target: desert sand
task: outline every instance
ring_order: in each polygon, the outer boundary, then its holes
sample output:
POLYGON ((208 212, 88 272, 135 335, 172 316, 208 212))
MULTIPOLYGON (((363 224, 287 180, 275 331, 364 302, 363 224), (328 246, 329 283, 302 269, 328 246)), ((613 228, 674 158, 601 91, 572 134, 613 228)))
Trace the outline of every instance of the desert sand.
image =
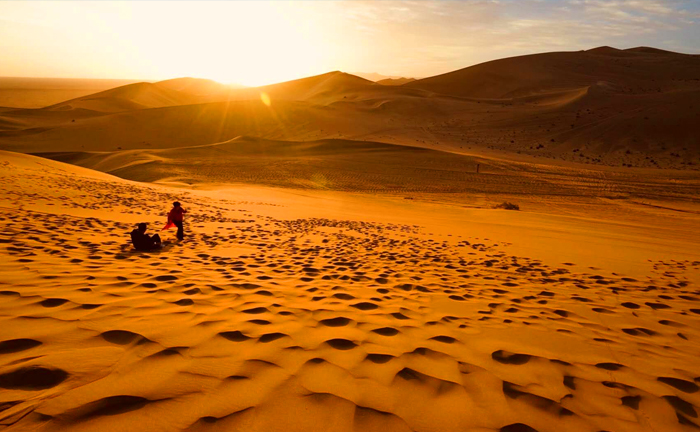
POLYGON ((602 48, 583 52, 542 54, 492 62, 436 77, 385 86, 341 71, 255 89, 226 88, 208 80, 181 79, 117 87, 32 109, 8 109, 0 112, 0 390, 0 423, 7 431, 448 431, 501 432, 692 431, 700 428, 700 230, 700 150, 696 130, 699 57, 647 49, 602 48), (141 221, 166 240, 163 250, 139 253, 130 246, 128 233, 141 221), (186 207, 186 240, 177 242, 173 231, 160 231, 173 200, 186 207), (504 201, 518 204, 519 212, 496 208, 504 201))
POLYGON ((99 79, 33 78, 0 77, 0 107, 11 108, 41 108, 71 99, 82 97, 101 91, 138 82, 137 80, 99 79))
POLYGON ((696 127, 700 117, 700 56, 643 48, 624 50, 605 47, 586 51, 537 54, 493 61, 443 75, 413 81, 403 85, 386 86, 339 71, 259 88, 222 88, 204 80, 179 79, 155 83, 135 83, 35 110, 5 110, 0 113, 0 149, 32 153, 51 151, 106 151, 167 148, 215 144, 240 136, 289 141, 336 139, 397 144, 470 155, 495 154, 509 158, 520 155, 549 161, 564 161, 621 168, 664 168, 698 170, 700 166, 696 127), (269 106, 260 99, 263 92, 269 100, 269 106))

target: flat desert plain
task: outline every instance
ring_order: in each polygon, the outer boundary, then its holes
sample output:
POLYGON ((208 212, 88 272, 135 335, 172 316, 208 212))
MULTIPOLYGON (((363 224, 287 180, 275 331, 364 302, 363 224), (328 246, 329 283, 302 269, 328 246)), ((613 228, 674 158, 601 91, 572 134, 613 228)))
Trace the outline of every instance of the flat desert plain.
POLYGON ((41 108, 8 107, 0 111, 0 423, 7 431, 448 431, 501 432, 692 431, 700 428, 700 148, 696 126, 700 115, 700 58, 647 48, 620 50, 605 47, 581 52, 539 54, 491 62, 443 75, 390 86, 338 72, 255 89, 231 89, 206 80, 183 79, 127 85, 41 108), (129 244, 129 232, 141 221, 166 241, 163 250, 139 253, 129 244), (174 200, 186 207, 184 242, 177 241, 173 230, 161 231, 174 200), (505 202, 516 204, 520 210, 499 208, 505 202))

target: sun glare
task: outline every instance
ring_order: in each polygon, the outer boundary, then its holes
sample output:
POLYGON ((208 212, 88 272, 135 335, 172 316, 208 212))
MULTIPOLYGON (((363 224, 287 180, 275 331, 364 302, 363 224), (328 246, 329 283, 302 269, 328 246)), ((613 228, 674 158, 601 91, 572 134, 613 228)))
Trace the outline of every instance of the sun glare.
MULTIPOLYGON (((189 70, 186 75, 206 77, 225 83, 234 83, 250 86, 257 86, 306 76, 325 71, 322 62, 324 46, 311 37, 313 22, 300 16, 298 9, 290 8, 287 2, 227 2, 218 5, 215 14, 206 20, 192 22, 188 31, 179 35, 179 43, 168 45, 183 47, 189 55, 185 58, 176 50, 154 54, 162 57, 156 62, 164 74, 171 74, 173 70, 189 70)), ((172 13, 174 21, 184 21, 190 9, 184 3, 179 8, 177 3, 172 13)))
MULTIPOLYGON (((51 49, 45 49, 47 58, 56 57, 53 68, 62 63, 87 64, 81 71, 87 77, 126 77, 155 80, 186 76, 208 78, 224 83, 258 86, 332 71, 330 43, 317 36, 326 26, 314 5, 278 1, 186 2, 173 2, 164 7, 162 2, 107 2, 33 2, 0 4, 0 15, 33 30, 35 37, 45 34, 52 40, 51 49), (69 54, 60 54, 70 48, 69 54), (77 24, 76 17, 83 17, 77 24)), ((6 46, 18 46, 26 42, 26 34, 15 33, 10 26, 5 33, 1 32, 6 46)), ((44 69, 41 74, 47 76, 63 76, 64 70, 51 71, 44 69)), ((19 64, 18 69, 27 66, 19 64)))

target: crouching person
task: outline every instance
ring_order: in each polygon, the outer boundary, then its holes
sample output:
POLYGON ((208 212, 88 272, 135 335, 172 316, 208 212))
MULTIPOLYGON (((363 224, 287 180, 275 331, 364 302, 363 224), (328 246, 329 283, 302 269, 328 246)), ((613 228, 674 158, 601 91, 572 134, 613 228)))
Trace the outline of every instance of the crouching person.
POLYGON ((138 228, 133 230, 130 235, 133 246, 136 250, 143 251, 150 251, 154 250, 161 249, 161 240, 158 234, 151 236, 146 233, 147 227, 147 223, 139 223, 138 228))

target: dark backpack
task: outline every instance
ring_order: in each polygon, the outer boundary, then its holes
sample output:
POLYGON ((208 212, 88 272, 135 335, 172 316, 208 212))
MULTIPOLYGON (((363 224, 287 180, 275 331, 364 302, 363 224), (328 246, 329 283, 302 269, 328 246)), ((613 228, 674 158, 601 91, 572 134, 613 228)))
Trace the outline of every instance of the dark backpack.
POLYGON ((136 229, 134 229, 130 234, 132 244, 135 249, 141 249, 144 247, 143 242, 143 234, 142 234, 136 229))

